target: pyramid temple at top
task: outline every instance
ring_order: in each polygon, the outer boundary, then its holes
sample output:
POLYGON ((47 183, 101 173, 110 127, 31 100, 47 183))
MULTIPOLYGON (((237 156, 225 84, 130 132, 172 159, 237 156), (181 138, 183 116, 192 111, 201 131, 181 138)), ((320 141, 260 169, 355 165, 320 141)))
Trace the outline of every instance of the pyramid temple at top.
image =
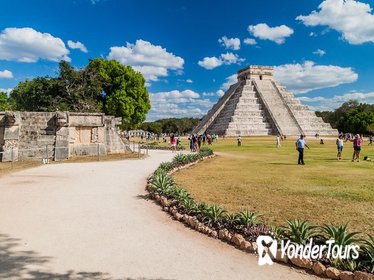
POLYGON ((311 110, 306 105, 302 105, 295 97, 277 82, 273 78, 273 67, 267 66, 255 66, 251 65, 238 71, 237 75, 238 81, 232 85, 194 129, 192 133, 199 134, 205 133, 231 136, 272 135, 298 135, 302 134, 309 135, 337 135, 338 131, 326 123, 311 110))

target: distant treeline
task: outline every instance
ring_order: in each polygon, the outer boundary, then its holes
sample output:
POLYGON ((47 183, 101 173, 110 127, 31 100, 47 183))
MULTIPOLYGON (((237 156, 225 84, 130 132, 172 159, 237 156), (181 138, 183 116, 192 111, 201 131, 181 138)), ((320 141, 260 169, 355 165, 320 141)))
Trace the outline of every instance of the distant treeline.
POLYGON ((200 119, 198 118, 169 118, 165 119, 161 119, 153 122, 144 122, 140 127, 140 129, 151 132, 156 133, 177 133, 182 134, 187 133, 191 133, 193 128, 196 126, 200 119))
POLYGON ((360 103, 354 100, 349 101, 344 103, 340 107, 333 111, 316 111, 317 116, 322 117, 324 121, 329 123, 340 132, 348 132, 356 134, 374 134, 374 104, 370 104, 360 103))

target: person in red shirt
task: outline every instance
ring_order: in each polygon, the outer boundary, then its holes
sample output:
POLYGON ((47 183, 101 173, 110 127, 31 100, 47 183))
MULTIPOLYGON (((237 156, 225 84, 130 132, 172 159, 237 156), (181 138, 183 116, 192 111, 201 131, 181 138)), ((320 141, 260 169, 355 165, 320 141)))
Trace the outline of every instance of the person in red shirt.
POLYGON ((354 162, 356 159, 358 163, 360 160, 360 151, 361 153, 363 139, 362 138, 359 134, 356 134, 354 139, 349 139, 349 141, 353 142, 353 148, 354 150, 352 158, 352 162, 354 162))

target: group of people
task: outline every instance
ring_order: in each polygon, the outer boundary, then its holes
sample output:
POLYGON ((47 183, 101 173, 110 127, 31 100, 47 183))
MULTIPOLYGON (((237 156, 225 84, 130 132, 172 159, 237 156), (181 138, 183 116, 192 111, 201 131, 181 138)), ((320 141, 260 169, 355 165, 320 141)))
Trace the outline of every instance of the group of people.
MULTIPOLYGON (((337 159, 340 160, 342 159, 342 153, 344 145, 345 144, 343 143, 348 141, 353 142, 353 150, 352 162, 356 161, 359 162, 360 160, 360 156, 362 148, 363 139, 361 135, 357 134, 353 137, 349 134, 346 138, 342 133, 340 133, 337 140, 336 139, 337 151, 337 159)), ((372 142, 372 136, 370 136, 368 140, 372 142)), ((368 144, 371 145, 371 143, 368 144)))
MULTIPOLYGON (((353 143, 353 149, 352 162, 356 161, 359 162, 360 160, 360 156, 362 148, 363 141, 363 137, 357 133, 354 137, 350 134, 346 134, 340 133, 336 140, 337 154, 337 160, 342 160, 342 155, 344 144, 345 142, 349 141, 353 143)), ((298 164, 305 165, 304 158, 304 149, 306 148, 310 149, 305 140, 306 136, 301 134, 300 137, 295 143, 296 149, 299 153, 298 164)), ((368 145, 372 145, 373 140, 373 136, 370 136, 368 145)), ((279 138, 277 135, 277 148, 278 146, 279 138)), ((321 138, 320 144, 325 144, 321 138)), ((367 160, 367 157, 364 159, 367 160)))
MULTIPOLYGON (((357 134, 353 137, 352 134, 346 134, 340 133, 336 140, 337 154, 337 160, 342 160, 342 155, 344 144, 345 142, 349 141, 353 143, 353 151, 352 162, 356 161, 359 162, 362 148, 363 139, 361 135, 357 134)), ((206 144, 211 145, 218 140, 218 135, 214 134, 210 135, 210 134, 205 133, 200 135, 191 134, 188 138, 191 152, 198 152, 201 148, 201 146, 206 144)), ((310 149, 306 142, 306 135, 301 134, 295 143, 296 150, 298 151, 298 165, 305 165, 304 158, 304 152, 305 148, 310 149)), ((170 143, 172 152, 176 152, 177 146, 181 144, 181 140, 180 136, 176 137, 173 133, 170 136, 170 143)), ((276 147, 279 148, 281 147, 281 141, 285 140, 287 136, 281 135, 276 135, 276 147)), ((238 134, 237 141, 237 145, 241 147, 242 141, 241 136, 238 134)), ((372 145, 374 138, 373 136, 369 136, 369 144, 367 145, 372 145)), ((324 144, 322 138, 320 144, 324 144)), ((316 134, 316 139, 320 136, 316 134)))
MULTIPOLYGON (((218 141, 218 136, 219 135, 215 134, 210 135, 210 134, 205 133, 201 135, 193 134, 191 134, 188 138, 191 153, 192 152, 198 152, 201 148, 201 146, 206 144, 207 143, 208 145, 212 145, 213 143, 218 141)), ((170 143, 172 152, 176 152, 177 148, 181 143, 181 139, 178 135, 176 138, 174 134, 170 134, 170 143)))

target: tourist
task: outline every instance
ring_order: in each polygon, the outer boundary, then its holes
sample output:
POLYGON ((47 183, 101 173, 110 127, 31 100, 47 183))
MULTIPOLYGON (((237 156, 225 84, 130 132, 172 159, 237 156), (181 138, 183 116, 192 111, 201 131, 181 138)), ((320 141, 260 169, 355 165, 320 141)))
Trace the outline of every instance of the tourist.
POLYGON ((241 146, 241 137, 242 136, 238 135, 237 140, 237 146, 241 146))
POLYGON ((281 138, 278 134, 276 137, 276 148, 280 148, 281 146, 281 138))
POLYGON ((207 139, 208 145, 212 145, 212 137, 209 133, 207 136, 207 139))
POLYGON ((299 153, 298 162, 299 166, 300 164, 302 165, 306 164, 304 162, 304 150, 306 146, 309 150, 309 146, 306 143, 304 138, 306 137, 304 135, 300 135, 300 137, 296 142, 296 149, 299 153))
POLYGON ((173 153, 176 152, 176 139, 174 135, 175 134, 171 134, 170 139, 171 149, 173 153))
POLYGON ((360 160, 360 154, 361 152, 363 139, 362 138, 359 134, 356 134, 354 139, 347 139, 352 142, 353 142, 353 148, 354 150, 352 158, 352 162, 354 162, 356 159, 358 163, 360 160))
POLYGON ((344 144, 343 136, 341 133, 338 137, 337 141, 336 139, 337 151, 338 151, 337 154, 337 160, 341 160, 342 158, 342 152, 344 144))
POLYGON ((200 151, 202 140, 202 135, 199 135, 197 138, 197 143, 198 151, 200 151))
POLYGON ((189 138, 188 138, 190 145, 190 151, 193 152, 194 150, 194 149, 193 134, 192 136, 191 134, 189 138))
POLYGON ((197 150, 198 152, 198 140, 196 135, 193 135, 193 143, 195 153, 197 150))

